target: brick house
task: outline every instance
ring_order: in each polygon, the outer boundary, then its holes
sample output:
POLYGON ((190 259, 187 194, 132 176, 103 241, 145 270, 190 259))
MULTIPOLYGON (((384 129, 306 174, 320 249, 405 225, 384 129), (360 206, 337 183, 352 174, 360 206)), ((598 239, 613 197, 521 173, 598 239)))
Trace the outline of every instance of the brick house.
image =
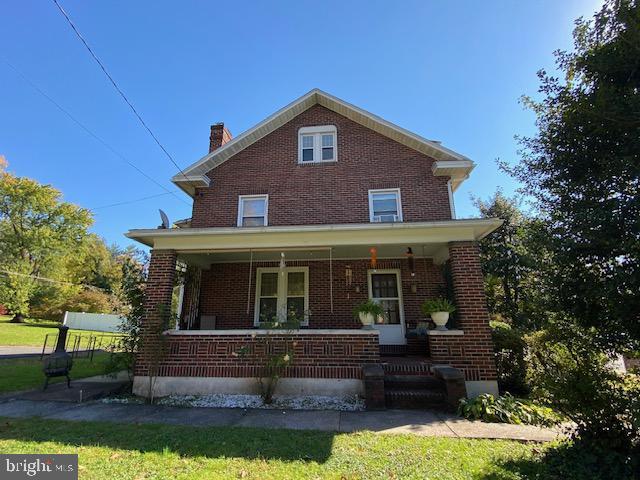
MULTIPOLYGON (((176 308, 180 319, 168 333, 169 347, 156 382, 156 394, 243 393, 255 390, 258 367, 249 356, 239 357, 234 354, 242 345, 253 349, 262 318, 277 318, 289 310, 298 313, 303 325, 293 333, 297 345, 293 362, 278 386, 281 393, 330 394, 364 392, 363 366, 381 365, 385 373, 433 375, 435 365, 450 365, 463 373, 468 395, 497 391, 495 366, 476 242, 501 225, 497 219, 456 219, 452 194, 469 175, 475 164, 467 158, 315 88, 234 139, 222 123, 211 126, 210 152, 171 180, 193 198, 192 217, 167 228, 130 230, 126 235, 152 248, 147 287, 143 329, 158 321, 158 305, 171 305, 177 275, 183 279, 176 308), (447 330, 416 330, 418 323, 427 321, 419 310, 423 300, 448 295, 458 308, 447 330), (369 298, 382 304, 387 314, 372 328, 363 328, 351 311, 369 298)), ((134 391, 144 395, 148 368, 142 351, 135 374, 134 391)))

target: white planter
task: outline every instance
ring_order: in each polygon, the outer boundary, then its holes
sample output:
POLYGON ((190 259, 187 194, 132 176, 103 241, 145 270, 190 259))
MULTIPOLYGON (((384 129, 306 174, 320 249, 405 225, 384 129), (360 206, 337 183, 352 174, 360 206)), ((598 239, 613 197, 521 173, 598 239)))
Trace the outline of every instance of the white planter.
POLYGON ((431 314, 431 318, 436 325, 436 330, 447 330, 446 325, 448 321, 449 317, 449 313, 447 312, 434 312, 432 313, 431 314))
POLYGON ((370 313, 363 312, 359 312, 359 318, 362 324, 365 328, 371 328, 374 322, 374 315, 370 313))

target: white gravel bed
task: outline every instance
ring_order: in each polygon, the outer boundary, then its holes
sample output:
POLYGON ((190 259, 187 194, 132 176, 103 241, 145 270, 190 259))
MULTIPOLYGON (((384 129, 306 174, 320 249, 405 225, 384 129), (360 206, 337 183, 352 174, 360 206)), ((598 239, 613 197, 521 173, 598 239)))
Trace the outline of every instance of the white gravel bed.
MULTIPOLYGON (((350 411, 364 411, 364 402, 358 395, 337 397, 313 395, 309 396, 274 396, 272 404, 264 404, 260 395, 254 395, 211 394, 212 395, 173 395, 161 398, 155 402, 159 405, 184 407, 215 408, 272 409, 303 410, 327 410, 350 411)), ((136 404, 145 403, 143 398, 132 396, 120 396, 101 399, 103 403, 136 404)))

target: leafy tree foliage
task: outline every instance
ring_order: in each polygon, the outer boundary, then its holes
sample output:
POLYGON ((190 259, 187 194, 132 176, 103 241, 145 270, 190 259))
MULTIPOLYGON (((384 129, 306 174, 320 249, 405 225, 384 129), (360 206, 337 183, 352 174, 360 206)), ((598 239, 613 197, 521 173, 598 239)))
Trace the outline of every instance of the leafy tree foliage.
POLYGON ((547 248, 543 222, 538 218, 526 214, 520 209, 518 200, 505 197, 499 189, 487 202, 478 198, 474 200, 482 218, 500 218, 503 222, 502 226, 480 242, 480 252, 489 309, 494 319, 506 322, 520 329, 529 330, 541 327, 547 295, 541 278, 549 263, 549 255, 547 248))
POLYGON ((617 465, 606 466, 612 471, 610 478, 628 478, 628 473, 640 470, 640 378, 636 375, 626 375, 616 372, 610 367, 608 355, 593 347, 597 340, 597 331, 593 328, 585 328, 576 324, 573 320, 558 315, 548 328, 527 336, 529 359, 529 372, 536 397, 551 404, 576 424, 580 443, 589 449, 601 452, 604 457, 613 453, 618 460, 617 465))
POLYGON ((538 134, 521 140, 523 158, 517 166, 505 168, 523 183, 525 193, 534 197, 547 220, 553 268, 549 273, 553 294, 554 310, 564 312, 584 327, 597 327, 596 341, 605 348, 623 350, 640 339, 640 8, 636 0, 609 0, 592 21, 578 20, 574 32, 575 48, 574 52, 557 52, 557 65, 565 75, 563 80, 543 71, 539 72, 541 100, 524 99, 537 115, 538 134))
POLYGON ((0 283, 0 302, 15 314, 15 320, 19 321, 29 313, 30 302, 36 291, 39 283, 36 277, 47 276, 59 271, 60 261, 81 244, 92 221, 89 211, 72 204, 61 201, 61 193, 49 185, 42 185, 28 178, 15 176, 3 169, 0 174, 0 265, 3 279, 0 283))
POLYGON ((575 47, 574 52, 557 52, 557 66, 565 75, 561 79, 540 71, 541 100, 524 99, 536 114, 538 131, 534 137, 522 138, 522 159, 516 167, 503 166, 523 183, 523 192, 534 199, 538 208, 548 261, 543 263, 538 277, 544 293, 545 328, 528 336, 529 376, 534 395, 549 402, 577 424, 575 444, 595 455, 616 459, 605 478, 626 478, 639 468, 640 448, 640 383, 636 375, 615 373, 608 362, 613 353, 637 349, 640 338, 640 6, 636 0, 609 0, 591 21, 578 20, 574 31, 575 47))

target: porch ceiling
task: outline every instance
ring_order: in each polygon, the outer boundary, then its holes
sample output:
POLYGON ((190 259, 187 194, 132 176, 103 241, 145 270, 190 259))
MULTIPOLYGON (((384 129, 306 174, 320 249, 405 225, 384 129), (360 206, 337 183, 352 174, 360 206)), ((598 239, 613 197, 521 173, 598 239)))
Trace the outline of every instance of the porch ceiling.
POLYGON ((206 228, 186 228, 130 230, 125 236, 156 249, 176 249, 182 256, 190 254, 194 260, 197 255, 215 254, 218 261, 240 261, 253 251, 255 260, 257 255, 264 255, 266 260, 270 260, 269 255, 283 251, 297 251, 298 259, 327 258, 330 247, 334 258, 367 258, 371 247, 377 247, 379 258, 391 258, 403 255, 407 247, 412 247, 415 254, 435 257, 442 256, 449 242, 478 240, 483 238, 501 225, 501 219, 462 219, 430 222, 381 223, 325 225, 206 228))
MULTIPOLYGON (((300 261, 339 260, 366 259, 371 257, 369 250, 374 244, 370 245, 340 246, 316 248, 290 248, 259 250, 248 250, 197 252, 179 251, 179 259, 189 265, 195 265, 205 268, 214 263, 239 263, 252 261, 257 262, 271 261, 276 262, 280 260, 281 253, 285 253, 286 262, 300 261)), ((447 246, 443 244, 403 244, 401 245, 387 245, 377 246, 377 257, 381 260, 388 258, 404 258, 407 248, 411 248, 416 258, 428 257, 434 259, 438 262, 445 260, 448 256, 447 246)))

